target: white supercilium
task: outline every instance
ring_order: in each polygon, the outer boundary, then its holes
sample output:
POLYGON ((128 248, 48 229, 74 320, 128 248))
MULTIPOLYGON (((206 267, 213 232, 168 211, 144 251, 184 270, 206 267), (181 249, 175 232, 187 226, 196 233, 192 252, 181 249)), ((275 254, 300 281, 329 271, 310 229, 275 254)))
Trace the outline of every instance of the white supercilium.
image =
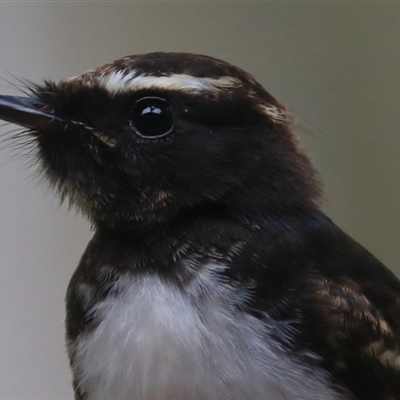
POLYGON ((119 70, 99 77, 96 81, 103 88, 112 93, 123 91, 147 89, 157 88, 162 89, 177 90, 189 92, 216 91, 226 88, 240 86, 240 80, 227 76, 223 76, 219 78, 196 77, 186 74, 173 74, 166 76, 155 76, 143 74, 139 74, 136 70, 127 73, 123 70, 119 70))

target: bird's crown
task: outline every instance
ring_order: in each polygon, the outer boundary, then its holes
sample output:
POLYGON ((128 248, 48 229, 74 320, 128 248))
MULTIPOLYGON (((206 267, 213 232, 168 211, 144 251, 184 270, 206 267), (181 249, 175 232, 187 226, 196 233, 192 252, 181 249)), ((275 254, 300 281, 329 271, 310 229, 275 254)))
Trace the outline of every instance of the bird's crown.
POLYGON ((263 112, 276 122, 283 121, 287 116, 286 110, 271 96, 261 86, 250 74, 223 61, 207 56, 184 53, 151 53, 145 54, 128 56, 64 81, 67 86, 72 84, 76 88, 80 87, 101 88, 112 94, 131 92, 156 89, 163 90, 171 90, 192 95, 208 96, 217 100, 225 96, 246 95, 259 103, 260 111, 263 112))

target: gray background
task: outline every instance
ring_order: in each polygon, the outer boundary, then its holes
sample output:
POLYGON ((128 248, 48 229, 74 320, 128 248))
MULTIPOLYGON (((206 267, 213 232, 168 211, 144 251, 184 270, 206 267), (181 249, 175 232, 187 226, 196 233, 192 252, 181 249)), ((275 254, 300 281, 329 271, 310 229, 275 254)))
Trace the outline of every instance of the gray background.
MULTIPOLYGON (((400 272, 399 256, 400 196, 400 73, 400 3, 321 3, 313 2, 251 3, 198 3, 194 2, 144 3, 93 2, 81 3, 12 2, 0 4, 0 76, 15 82, 14 76, 39 81, 44 77, 56 80, 74 75, 125 55, 159 50, 203 53, 224 59, 252 73, 271 93, 296 114, 296 128, 319 169, 326 186, 326 210, 339 225, 374 253, 391 268, 400 272)), ((64 295, 68 281, 91 235, 89 224, 64 206, 59 207, 57 198, 42 185, 29 164, 30 158, 11 151, 3 140, 0 155, 0 399, 71 399, 70 377, 63 343, 64 295)), ((4 80, 0 85, 1 93, 16 93, 4 80)), ((5 139, 12 126, 1 128, 1 138, 5 139)))

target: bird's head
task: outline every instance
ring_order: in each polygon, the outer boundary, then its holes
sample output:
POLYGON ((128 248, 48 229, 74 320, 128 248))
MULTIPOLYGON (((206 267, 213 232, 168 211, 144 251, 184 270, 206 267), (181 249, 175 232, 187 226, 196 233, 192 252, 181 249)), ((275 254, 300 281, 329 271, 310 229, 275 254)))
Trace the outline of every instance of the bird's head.
POLYGON ((319 190, 314 170, 290 130, 288 112, 247 73, 227 63, 210 57, 181 53, 152 53, 126 57, 73 78, 57 83, 47 81, 42 84, 30 86, 29 97, 0 96, 0 118, 27 128, 26 136, 35 140, 41 165, 46 175, 63 197, 67 197, 96 224, 124 228, 149 226, 172 219, 181 214, 199 208, 216 207, 246 218, 254 214, 278 214, 304 211, 316 206, 319 190))

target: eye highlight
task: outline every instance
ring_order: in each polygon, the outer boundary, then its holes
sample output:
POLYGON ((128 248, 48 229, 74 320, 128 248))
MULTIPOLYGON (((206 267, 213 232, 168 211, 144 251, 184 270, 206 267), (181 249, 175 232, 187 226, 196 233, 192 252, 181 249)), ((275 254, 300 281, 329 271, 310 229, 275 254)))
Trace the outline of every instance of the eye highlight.
POLYGON ((174 114, 171 106, 165 99, 157 97, 144 97, 136 101, 136 102, 132 109, 129 122, 131 127, 135 132, 139 136, 146 139, 154 139, 163 137, 169 134, 173 130, 174 124, 174 114))

